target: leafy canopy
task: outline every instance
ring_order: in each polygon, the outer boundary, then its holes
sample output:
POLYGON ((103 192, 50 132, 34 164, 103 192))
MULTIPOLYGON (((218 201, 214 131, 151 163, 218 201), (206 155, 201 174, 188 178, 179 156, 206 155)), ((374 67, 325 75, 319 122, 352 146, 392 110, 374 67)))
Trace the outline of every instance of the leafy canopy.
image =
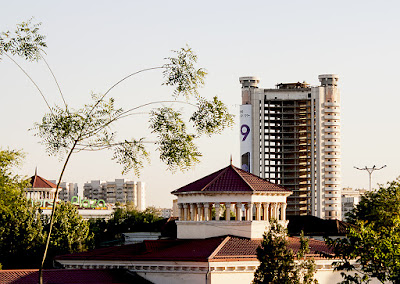
POLYGON ((11 268, 32 267, 32 262, 37 263, 37 257, 35 257, 38 248, 43 240, 41 220, 37 217, 36 208, 25 197, 23 190, 29 184, 19 176, 12 173, 12 168, 20 164, 24 155, 19 151, 11 150, 0 150, 0 262, 5 269, 11 268))
POLYGON ((349 215, 349 220, 353 225, 349 230, 345 239, 341 240, 328 240, 328 243, 334 248, 336 256, 342 259, 335 263, 336 270, 342 271, 343 283, 369 283, 373 277, 382 282, 389 281, 393 283, 400 283, 400 182, 399 178, 397 180, 390 182, 385 186, 381 185, 378 191, 368 192, 362 197, 360 202, 349 215))
POLYGON ((160 229, 159 221, 162 220, 159 210, 153 207, 149 207, 142 211, 137 210, 132 203, 125 204, 127 205, 116 207, 110 220, 98 219, 94 219, 90 220, 90 231, 94 236, 94 241, 92 245, 95 247, 99 247, 109 245, 113 245, 123 242, 122 233, 130 232, 159 231, 160 229))
MULTIPOLYGON (((10 150, 0 150, 0 262, 4 268, 8 269, 19 268, 38 268, 40 261, 40 254, 43 249, 45 241, 45 235, 48 231, 49 227, 49 217, 44 215, 40 215, 38 211, 38 207, 27 199, 23 190, 29 186, 29 181, 13 173, 12 169, 21 163, 23 155, 20 151, 10 150)), ((77 252, 85 250, 90 239, 88 223, 82 219, 79 215, 74 205, 67 203, 62 203, 57 205, 58 209, 56 212, 55 225, 53 231, 53 238, 50 247, 50 255, 55 256, 56 254, 77 252)))
POLYGON ((260 262, 260 265, 255 273, 253 283, 258 284, 264 283, 275 284, 311 283, 318 283, 314 278, 315 270, 315 261, 306 257, 306 255, 309 251, 308 240, 302 233, 300 240, 300 248, 297 256, 288 246, 288 242, 286 238, 286 230, 278 223, 275 221, 271 223, 271 229, 263 235, 263 240, 260 246, 257 250, 257 257, 260 262))
POLYGON ((37 61, 42 58, 43 48, 47 47, 45 40, 45 36, 39 33, 39 29, 40 23, 34 24, 32 23, 32 19, 18 24, 14 32, 7 31, 0 33, 0 61, 3 55, 7 53, 21 57, 29 61, 37 61))

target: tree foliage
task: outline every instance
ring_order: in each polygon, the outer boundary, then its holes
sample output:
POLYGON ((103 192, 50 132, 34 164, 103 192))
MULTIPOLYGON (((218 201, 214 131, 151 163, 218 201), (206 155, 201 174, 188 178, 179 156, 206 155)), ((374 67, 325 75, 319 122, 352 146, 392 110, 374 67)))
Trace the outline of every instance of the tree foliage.
MULTIPOLYGON (((45 235, 48 230, 49 224, 49 220, 48 216, 39 214, 39 208, 27 199, 23 190, 29 186, 29 181, 17 175, 13 174, 12 167, 19 165, 24 155, 19 151, 11 150, 0 150, 0 261, 5 269, 18 268, 35 268, 39 265, 45 241, 45 235)), ((90 241, 89 228, 87 222, 82 220, 75 207, 69 203, 59 203, 56 215, 52 241, 50 246, 51 256, 58 254, 77 252, 85 250, 87 242, 90 241)))
POLYGON ((328 240, 328 243, 334 248, 336 256, 342 259, 335 263, 337 270, 342 271, 343 283, 369 283, 373 277, 382 282, 389 281, 393 283, 400 283, 400 179, 396 180, 380 186, 379 190, 372 192, 368 192, 362 197, 360 202, 349 215, 349 221, 354 225, 349 230, 345 239, 341 240, 328 240))
POLYGON ((257 284, 266 283, 272 284, 297 283, 318 283, 314 278, 315 270, 315 261, 306 257, 306 255, 309 251, 308 240, 302 233, 300 240, 300 248, 297 256, 288 246, 288 242, 286 238, 286 230, 279 224, 276 221, 271 223, 271 229, 263 235, 263 240, 260 246, 257 250, 257 257, 260 262, 260 265, 255 273, 253 283, 257 284))
POLYGON ((38 263, 37 253, 39 246, 43 243, 42 224, 35 207, 25 197, 23 190, 29 184, 19 176, 12 173, 12 167, 20 164, 23 155, 20 151, 8 150, 0 150, 0 261, 4 268, 19 268, 23 267, 28 268, 38 263))
POLYGON ((32 19, 28 20, 28 21, 18 24, 14 32, 7 31, 0 34, 0 61, 3 55, 7 53, 19 56, 29 61, 35 61, 40 60, 42 56, 41 52, 43 48, 47 47, 45 40, 45 36, 39 33, 39 29, 40 23, 34 24, 32 23, 32 19))
POLYGON ((89 220, 90 224, 90 231, 94 237, 93 247, 99 247, 123 242, 122 233, 147 231, 159 231, 158 222, 162 220, 159 210, 153 207, 149 207, 143 211, 139 211, 130 204, 115 208, 112 216, 109 220, 99 219, 93 219, 89 220))
MULTIPOLYGON (((56 205, 57 209, 55 215, 52 238, 50 242, 50 250, 49 255, 55 256, 58 255, 78 252, 85 251, 91 243, 94 234, 89 232, 89 223, 80 216, 78 212, 77 207, 69 202, 61 202, 56 205)), ((50 223, 49 216, 42 214, 42 218, 44 226, 44 231, 48 232, 50 223)))

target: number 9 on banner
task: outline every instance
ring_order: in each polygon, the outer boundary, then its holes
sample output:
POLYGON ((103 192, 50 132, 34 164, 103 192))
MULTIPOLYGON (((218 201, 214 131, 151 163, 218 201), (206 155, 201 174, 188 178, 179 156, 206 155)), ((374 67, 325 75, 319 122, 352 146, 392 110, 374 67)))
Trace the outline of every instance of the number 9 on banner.
POLYGON ((241 133, 243 136, 242 141, 245 141, 248 136, 250 132, 250 127, 248 125, 244 124, 241 127, 241 133))

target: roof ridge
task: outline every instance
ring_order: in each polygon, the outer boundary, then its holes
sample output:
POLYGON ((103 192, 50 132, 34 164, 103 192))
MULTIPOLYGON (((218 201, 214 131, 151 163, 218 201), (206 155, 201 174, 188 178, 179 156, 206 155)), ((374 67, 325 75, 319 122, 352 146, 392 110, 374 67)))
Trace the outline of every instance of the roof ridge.
MULTIPOLYGON (((234 167, 236 171, 237 171, 239 175, 241 175, 237 170, 243 171, 245 173, 255 177, 256 178, 261 180, 265 182, 267 182, 281 188, 282 189, 288 191, 288 189, 287 189, 281 185, 279 184, 274 183, 269 180, 265 179, 267 178, 262 178, 252 173, 248 172, 245 171, 239 168, 235 167, 234 167)), ((243 176, 242 178, 244 179, 243 176)))
POLYGON ((240 173, 241 172, 237 171, 236 166, 235 168, 232 164, 232 167, 234 170, 246 184, 250 187, 253 192, 256 191, 246 180, 240 173))
POLYGON ((57 188, 57 184, 51 182, 46 179, 45 179, 41 177, 40 177, 46 184, 50 186, 55 185, 57 188))
POLYGON ((226 172, 229 167, 229 166, 225 168, 217 175, 217 176, 204 186, 200 191, 204 191, 207 187, 220 177, 222 174, 226 172))
POLYGON ((226 236, 224 240, 220 243, 210 256, 207 258, 208 260, 213 259, 216 255, 225 245, 231 238, 231 236, 227 235, 229 236, 226 236))

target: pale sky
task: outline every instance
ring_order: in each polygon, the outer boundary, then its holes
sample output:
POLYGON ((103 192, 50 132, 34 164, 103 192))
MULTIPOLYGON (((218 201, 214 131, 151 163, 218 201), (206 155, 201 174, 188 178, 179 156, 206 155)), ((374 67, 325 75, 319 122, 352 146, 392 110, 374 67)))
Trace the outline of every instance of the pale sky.
MULTIPOLYGON (((208 97, 218 95, 229 107, 231 113, 238 115, 241 98, 239 76, 259 76, 261 88, 273 88, 277 83, 304 81, 318 86, 318 75, 328 73, 338 74, 341 93, 342 153, 342 187, 368 188, 368 174, 352 168, 386 164, 387 168, 373 174, 373 185, 393 180, 400 175, 399 129, 398 118, 400 99, 399 88, 395 85, 400 79, 400 28, 400 1, 3 1, 0 11, 0 31, 13 30, 16 24, 33 17, 42 24, 41 30, 47 37, 47 59, 58 79, 68 103, 72 106, 78 107, 89 101, 91 92, 103 92, 127 74, 149 67, 160 66, 171 52, 188 44, 199 55, 199 64, 208 70, 205 87, 201 89, 201 95, 208 97)), ((125 178, 147 182, 147 205, 171 207, 171 191, 228 165, 232 154, 234 164, 239 166, 239 128, 238 124, 221 135, 202 139, 199 144, 203 157, 200 164, 188 172, 171 174, 158 160, 153 146, 150 166, 146 166, 139 179, 131 174, 121 176, 121 167, 111 160, 111 152, 79 153, 72 158, 63 180, 78 183, 81 191, 84 182, 97 179, 106 180, 125 178)), ((63 164, 56 158, 47 156, 44 148, 28 129, 48 111, 36 89, 13 63, 5 58, 0 62, 0 148, 23 149, 27 156, 23 165, 18 171, 21 175, 32 176, 37 165, 39 176, 56 180, 63 164)), ((163 77, 157 70, 134 77, 124 83, 110 93, 120 107, 129 108, 151 101, 170 98, 171 89, 160 86, 163 77)), ((18 60, 38 84, 52 104, 61 102, 56 86, 43 62, 31 63, 18 60)), ((142 137, 148 134, 146 125, 148 108, 143 113, 121 122, 115 127, 123 137, 142 137)))

